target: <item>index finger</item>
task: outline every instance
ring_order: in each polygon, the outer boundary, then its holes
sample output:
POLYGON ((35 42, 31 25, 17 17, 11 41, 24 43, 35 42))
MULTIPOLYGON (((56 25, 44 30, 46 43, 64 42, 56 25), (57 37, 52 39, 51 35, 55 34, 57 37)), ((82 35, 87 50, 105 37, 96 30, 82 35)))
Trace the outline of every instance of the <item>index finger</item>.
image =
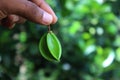
POLYGON ((38 5, 38 6, 44 10, 52 15, 53 19, 52 24, 53 22, 53 24, 57 22, 57 17, 54 12, 48 4, 43 0, 29 0, 31 1, 38 5))

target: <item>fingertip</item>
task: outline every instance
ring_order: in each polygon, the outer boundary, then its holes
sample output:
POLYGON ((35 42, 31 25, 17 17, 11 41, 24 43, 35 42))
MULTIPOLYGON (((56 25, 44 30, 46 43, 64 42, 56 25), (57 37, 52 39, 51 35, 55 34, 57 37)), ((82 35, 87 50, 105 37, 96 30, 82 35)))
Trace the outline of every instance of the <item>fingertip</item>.
POLYGON ((47 22, 50 22, 46 25, 52 24, 55 24, 56 23, 58 19, 53 10, 45 1, 46 0, 30 0, 33 2, 38 5, 41 9, 48 13, 52 16, 52 23, 51 20, 47 22))
POLYGON ((53 19, 52 15, 51 15, 48 13, 44 11, 43 14, 42 21, 39 22, 45 25, 50 25, 52 23, 53 19))
POLYGON ((58 21, 58 17, 56 15, 52 17, 54 18, 53 19, 52 24, 54 24, 58 21))

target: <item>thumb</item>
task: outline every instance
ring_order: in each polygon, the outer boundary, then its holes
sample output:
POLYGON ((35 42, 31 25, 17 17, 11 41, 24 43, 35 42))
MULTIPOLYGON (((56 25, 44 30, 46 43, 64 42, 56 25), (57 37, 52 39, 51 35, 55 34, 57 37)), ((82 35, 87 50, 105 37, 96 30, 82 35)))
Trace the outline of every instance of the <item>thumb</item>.
POLYGON ((23 17, 33 22, 45 25, 47 25, 51 24, 53 19, 52 15, 51 15, 39 7, 35 4, 29 1, 25 0, 12 0, 14 1, 14 5, 12 4, 7 4, 10 5, 6 8, 7 10, 5 11, 8 11, 8 14, 15 14, 23 17))

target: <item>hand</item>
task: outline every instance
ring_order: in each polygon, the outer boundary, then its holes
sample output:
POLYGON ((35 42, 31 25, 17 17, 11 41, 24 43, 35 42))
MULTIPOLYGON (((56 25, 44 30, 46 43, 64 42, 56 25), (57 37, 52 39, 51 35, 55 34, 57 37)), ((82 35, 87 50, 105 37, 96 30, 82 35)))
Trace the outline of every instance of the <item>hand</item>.
POLYGON ((6 26, 10 28, 12 28, 15 24, 16 23, 21 23, 25 22, 25 18, 26 19, 39 24, 48 25, 56 23, 57 19, 56 15, 55 14, 48 4, 43 0, 0 0, 0 24, 4 26, 6 26))

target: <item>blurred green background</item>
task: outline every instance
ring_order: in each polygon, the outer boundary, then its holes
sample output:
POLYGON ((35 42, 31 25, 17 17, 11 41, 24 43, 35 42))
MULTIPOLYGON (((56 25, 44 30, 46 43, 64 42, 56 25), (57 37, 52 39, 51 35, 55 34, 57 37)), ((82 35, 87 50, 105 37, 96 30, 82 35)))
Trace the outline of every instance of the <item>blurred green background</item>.
POLYGON ((46 0, 53 9, 58 17, 58 22, 54 25, 51 26, 51 28, 56 35, 59 39, 62 45, 62 49, 63 49, 62 53, 61 62, 57 63, 50 62, 44 59, 41 55, 39 51, 38 44, 39 46, 39 41, 44 33, 47 32, 47 27, 42 25, 36 24, 29 21, 28 20, 25 24, 17 25, 11 30, 8 29, 4 27, 0 27, 0 80, 120 80, 120 10, 119 3, 120 5, 120 0, 46 0))

